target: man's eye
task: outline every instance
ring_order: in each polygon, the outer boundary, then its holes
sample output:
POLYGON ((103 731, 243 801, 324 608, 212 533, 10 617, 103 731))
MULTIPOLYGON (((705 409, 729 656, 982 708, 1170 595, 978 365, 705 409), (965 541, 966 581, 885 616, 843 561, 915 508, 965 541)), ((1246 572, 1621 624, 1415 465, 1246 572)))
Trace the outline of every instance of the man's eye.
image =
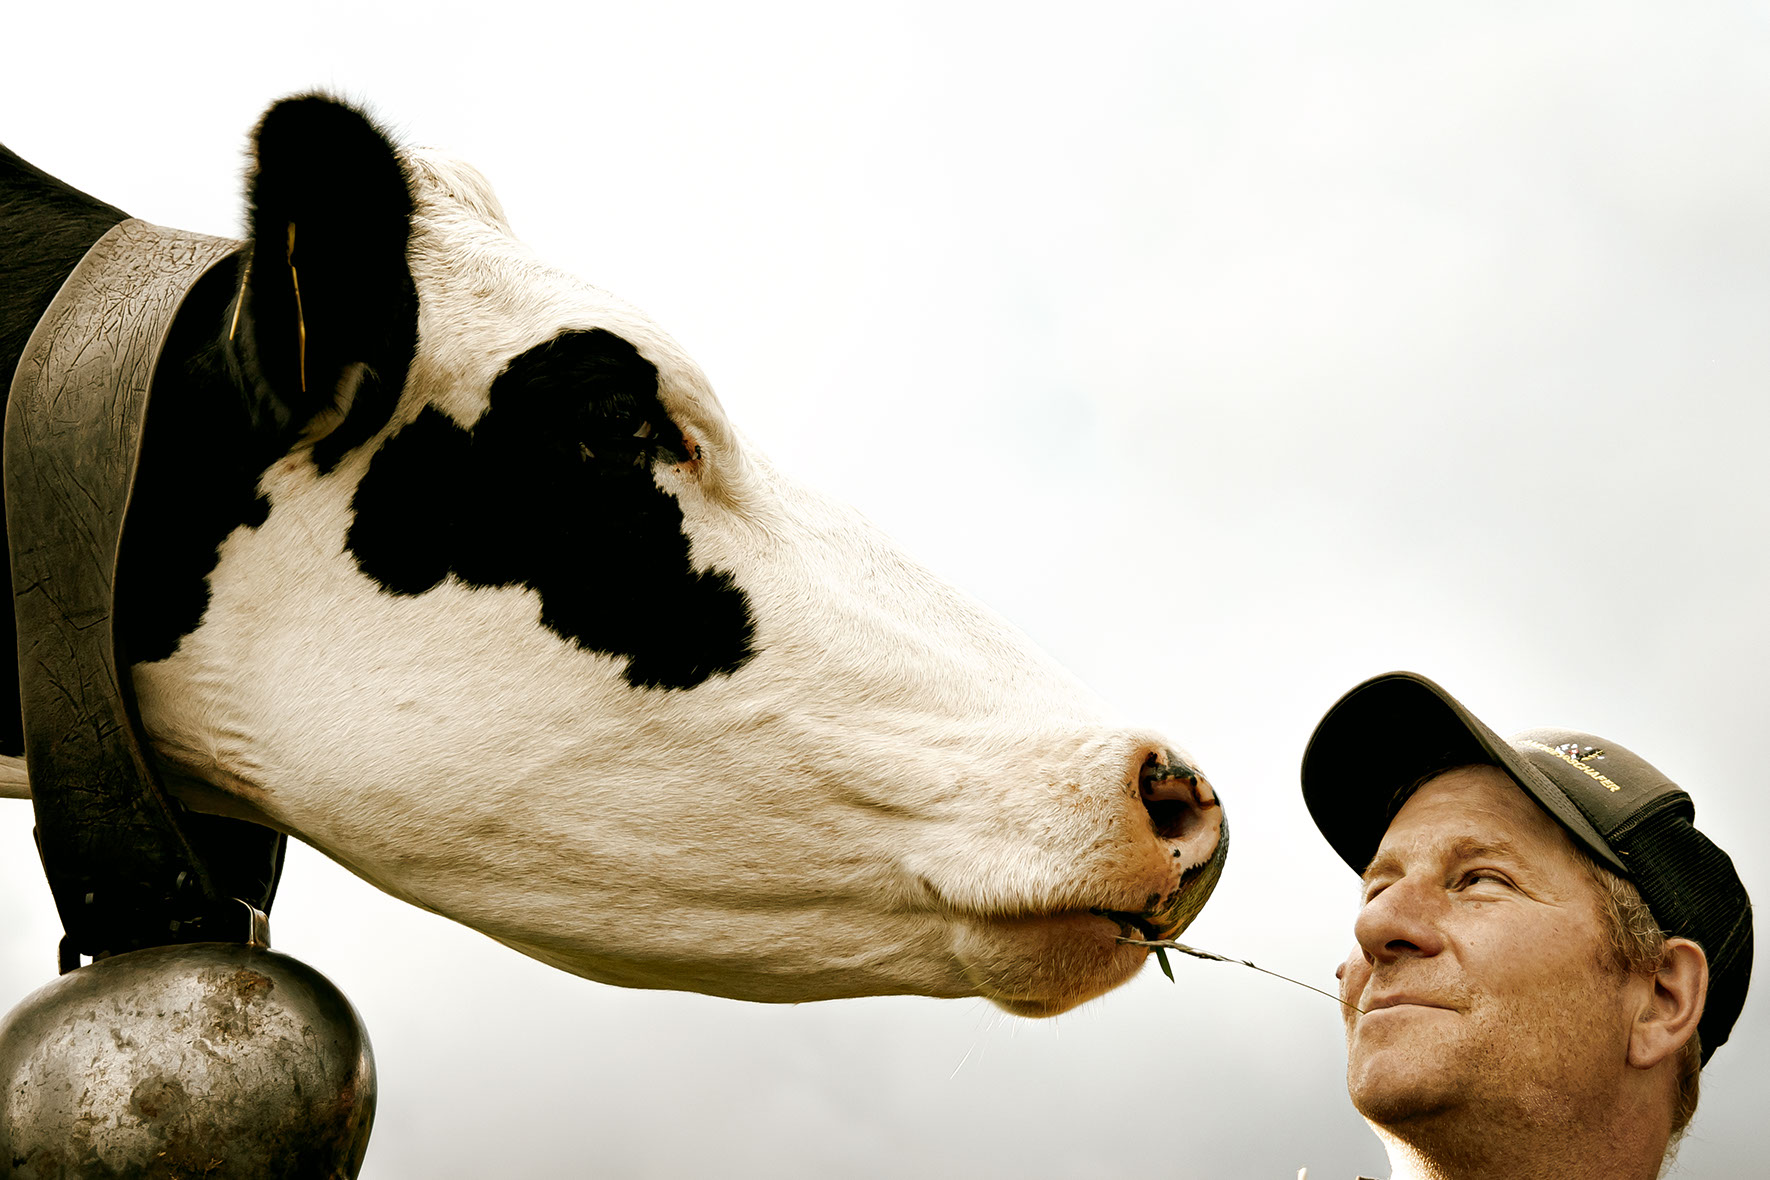
POLYGON ((1474 869, 1466 872, 1459 878, 1457 888, 1462 889, 1484 882, 1502 885, 1509 885, 1509 880, 1502 874, 1492 869, 1474 869))

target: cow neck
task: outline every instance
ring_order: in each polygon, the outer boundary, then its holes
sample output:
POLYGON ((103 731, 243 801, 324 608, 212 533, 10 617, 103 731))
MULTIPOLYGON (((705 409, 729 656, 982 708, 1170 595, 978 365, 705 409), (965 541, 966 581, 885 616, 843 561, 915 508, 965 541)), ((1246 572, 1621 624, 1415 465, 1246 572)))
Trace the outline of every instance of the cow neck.
POLYGON ((25 741, 41 857, 67 935, 62 942, 63 971, 78 965, 80 955, 99 956, 174 942, 257 939, 276 884, 285 838, 253 825, 190 815, 167 795, 148 758, 128 668, 115 631, 118 556, 138 467, 149 392, 162 348, 190 287, 239 244, 129 219, 106 231, 71 272, 30 336, 13 378, 5 420, 4 473, 25 741))

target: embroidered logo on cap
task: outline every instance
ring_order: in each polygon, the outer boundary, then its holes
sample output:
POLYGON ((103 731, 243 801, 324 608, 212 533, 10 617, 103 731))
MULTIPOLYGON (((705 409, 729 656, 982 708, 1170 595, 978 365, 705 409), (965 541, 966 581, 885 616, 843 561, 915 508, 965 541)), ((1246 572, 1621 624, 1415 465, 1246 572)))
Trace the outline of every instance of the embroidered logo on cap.
POLYGON ((1554 747, 1532 740, 1524 740, 1518 744, 1549 754, 1583 772, 1613 793, 1622 790, 1619 786, 1588 763, 1593 760, 1600 761, 1604 759, 1603 751, 1595 747, 1569 742, 1554 747))

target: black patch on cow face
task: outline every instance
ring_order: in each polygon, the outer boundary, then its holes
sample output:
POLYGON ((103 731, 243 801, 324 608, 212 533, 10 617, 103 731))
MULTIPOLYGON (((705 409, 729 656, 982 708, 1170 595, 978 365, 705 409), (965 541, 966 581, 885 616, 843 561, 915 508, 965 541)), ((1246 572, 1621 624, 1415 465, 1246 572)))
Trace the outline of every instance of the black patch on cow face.
POLYGON ((687 460, 680 433, 657 399, 657 369, 625 339, 599 329, 566 332, 515 357, 491 385, 489 409, 468 432, 434 409, 427 409, 380 448, 358 488, 347 544, 362 571, 391 593, 421 595, 451 574, 471 586, 525 585, 539 592, 543 626, 587 649, 629 658, 625 679, 634 687, 689 688, 737 669, 752 656, 753 625, 747 597, 725 571, 692 569, 680 504, 653 482, 654 462, 687 460))

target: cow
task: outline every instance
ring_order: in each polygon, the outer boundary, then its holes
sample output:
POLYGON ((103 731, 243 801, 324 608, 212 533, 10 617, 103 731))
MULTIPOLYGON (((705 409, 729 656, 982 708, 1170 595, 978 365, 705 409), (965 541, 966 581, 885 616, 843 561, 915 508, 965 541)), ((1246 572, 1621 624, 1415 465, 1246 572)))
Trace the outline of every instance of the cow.
MULTIPOLYGON (((634 307, 543 262, 518 241, 486 178, 447 153, 400 147, 360 109, 321 93, 274 103, 253 130, 243 243, 192 288, 159 358, 119 574, 116 624, 156 767, 184 807, 261 824, 306 841, 377 887, 556 967, 611 984, 778 1002, 889 994, 985 997, 1016 1015, 1051 1016, 1133 977, 1149 952, 1133 940, 1174 936, 1196 915, 1220 875, 1229 840, 1216 792, 1182 748, 1154 730, 1123 722, 1009 624, 919 567, 859 514, 782 474, 729 423, 704 374, 673 340, 634 307)), ((0 150, 0 363, 10 375, 33 325, 87 248, 127 215, 0 150)), ((0 755, 23 748, 16 684, 0 702, 0 755)))

